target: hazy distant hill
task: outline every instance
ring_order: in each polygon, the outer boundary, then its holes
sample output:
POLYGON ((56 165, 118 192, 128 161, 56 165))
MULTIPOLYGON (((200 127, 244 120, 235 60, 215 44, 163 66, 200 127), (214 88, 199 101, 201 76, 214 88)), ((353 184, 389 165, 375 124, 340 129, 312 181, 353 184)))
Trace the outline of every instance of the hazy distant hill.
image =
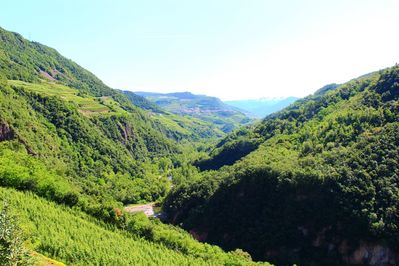
POLYGON ((247 124, 252 121, 243 112, 232 106, 227 105, 217 98, 203 95, 196 95, 189 92, 181 92, 162 94, 163 93, 145 92, 134 92, 136 94, 143 97, 161 107, 165 110, 180 115, 187 115, 198 118, 216 125, 224 132, 229 132, 240 125, 247 124))
POLYGON ((271 113, 279 111, 286 107, 300 98, 294 97, 288 97, 286 98, 267 98, 255 99, 245 100, 225 101, 225 103, 238 108, 246 112, 250 115, 255 118, 262 118, 266 116, 271 113))

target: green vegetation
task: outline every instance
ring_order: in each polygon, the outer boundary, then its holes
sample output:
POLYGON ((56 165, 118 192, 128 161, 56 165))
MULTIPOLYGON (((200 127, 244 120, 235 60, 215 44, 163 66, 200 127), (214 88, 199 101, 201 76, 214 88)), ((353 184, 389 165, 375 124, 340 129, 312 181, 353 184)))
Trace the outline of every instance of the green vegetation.
POLYGON ((91 115, 101 113, 125 113, 125 111, 119 106, 117 102, 106 96, 100 97, 92 97, 85 95, 81 96, 78 90, 65 86, 60 84, 47 82, 43 80, 39 83, 28 83, 21 81, 12 80, 8 82, 10 85, 23 88, 29 91, 35 92, 42 95, 49 96, 57 96, 62 99, 66 101, 71 102, 77 105, 78 110, 83 114, 87 115, 91 115))
POLYGON ((49 47, 23 39, 20 35, 0 29, 0 201, 9 203, 11 214, 4 211, 0 214, 0 264, 11 264, 28 258, 26 250, 30 250, 30 256, 44 263, 52 258, 73 265, 252 265, 251 256, 258 260, 267 260, 283 265, 298 263, 304 265, 369 264, 386 260, 397 262, 399 231, 399 66, 360 77, 342 85, 330 85, 255 124, 238 128, 249 121, 242 113, 222 105, 218 99, 186 93, 146 95, 153 103, 133 93, 117 91, 108 87, 92 74, 49 47), (200 239, 223 247, 227 252, 215 246, 198 242, 186 231, 139 214, 131 215, 123 211, 124 204, 163 202, 163 209, 170 222, 181 226, 200 239), (374 250, 383 250, 384 257, 376 255, 374 250), (372 248, 363 252, 367 245, 372 248))
POLYGON ((358 258, 356 263, 370 264, 373 259, 384 265, 383 259, 395 259, 399 236, 399 92, 399 65, 394 67, 353 80, 336 88, 323 90, 294 104, 280 112, 269 116, 255 126, 237 131, 227 137, 218 144, 208 159, 198 162, 203 167, 212 166, 221 170, 203 172, 201 180, 175 187, 165 201, 164 208, 173 223, 182 225, 185 229, 208 234, 207 241, 229 249, 241 248, 249 252, 255 259, 271 261, 283 265, 297 263, 301 265, 333 265, 354 263, 356 250, 367 244, 383 247, 390 251, 380 258, 370 248, 368 256, 358 258))
POLYGON ((24 245, 24 239, 23 234, 21 230, 15 222, 15 218, 9 215, 8 209, 8 205, 4 205, 4 206, 0 212, 0 264, 5 266, 20 265, 29 265, 32 263, 28 252, 24 245))
POLYGON ((200 244, 182 230, 177 230, 165 225, 151 224, 146 217, 132 217, 127 226, 128 230, 135 233, 142 232, 149 234, 155 233, 152 237, 158 243, 150 242, 125 230, 118 229, 114 226, 100 222, 85 214, 75 210, 46 201, 30 193, 23 193, 10 189, 0 188, 0 200, 9 202, 10 209, 17 215, 21 226, 29 236, 30 246, 40 253, 44 255, 66 263, 68 265, 219 265, 223 264, 230 265, 249 265, 254 264, 238 253, 240 252, 225 253, 219 248, 205 244, 200 244))

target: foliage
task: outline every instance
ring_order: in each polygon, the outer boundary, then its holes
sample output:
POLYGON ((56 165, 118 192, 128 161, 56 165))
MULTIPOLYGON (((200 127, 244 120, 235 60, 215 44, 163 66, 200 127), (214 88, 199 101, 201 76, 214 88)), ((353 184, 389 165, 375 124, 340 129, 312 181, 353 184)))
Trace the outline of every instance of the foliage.
POLYGON ((25 247, 24 244, 25 239, 21 230, 16 223, 14 217, 10 215, 7 204, 5 204, 0 212, 0 264, 5 266, 26 265, 32 265, 32 261, 29 257, 29 253, 25 247))
POLYGON ((119 229, 112 225, 103 223, 81 212, 46 201, 30 193, 23 193, 10 189, 0 188, 0 201, 8 200, 10 208, 19 214, 20 221, 31 234, 31 241, 36 251, 44 255, 72 265, 219 265, 223 264, 230 265, 250 265, 254 263, 239 254, 225 253, 219 248, 205 244, 201 244, 193 239, 186 232, 167 226, 153 224, 144 216, 133 217, 129 225, 136 224, 128 229, 132 232, 119 229), (136 232, 143 231, 145 226, 154 227, 154 231, 157 235, 157 243, 147 241, 137 236, 136 232), (182 252, 181 247, 174 248, 166 243, 183 242, 186 250, 182 252), (199 253, 198 248, 206 252, 199 253))
POLYGON ((24 151, 15 152, 5 148, 4 145, 0 151, 0 182, 1 186, 12 187, 22 190, 28 190, 33 191, 38 195, 52 199, 60 203, 72 206, 76 204, 78 200, 78 195, 76 189, 63 178, 55 174, 51 174, 42 163, 33 157, 30 156, 24 151))

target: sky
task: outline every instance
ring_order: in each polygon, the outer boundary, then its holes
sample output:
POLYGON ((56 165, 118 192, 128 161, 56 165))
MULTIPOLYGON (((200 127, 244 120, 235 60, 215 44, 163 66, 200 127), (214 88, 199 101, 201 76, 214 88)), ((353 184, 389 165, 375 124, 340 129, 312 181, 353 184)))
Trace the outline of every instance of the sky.
POLYGON ((2 0, 1 6, 0 27, 20 33, 28 39, 48 45, 92 72, 111 87, 125 90, 166 92, 185 91, 219 97, 224 100, 267 98, 294 96, 303 97, 330 83, 342 83, 358 76, 399 63, 399 0, 201 0, 57 0, 2 0))

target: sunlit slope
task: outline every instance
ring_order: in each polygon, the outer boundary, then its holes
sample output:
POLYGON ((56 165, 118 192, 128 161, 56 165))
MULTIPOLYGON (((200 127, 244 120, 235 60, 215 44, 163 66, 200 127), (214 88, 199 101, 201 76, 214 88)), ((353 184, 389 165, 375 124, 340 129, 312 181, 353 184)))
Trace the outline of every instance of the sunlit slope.
MULTIPOLYGON (((17 192, 12 189, 0 188, 0 202, 7 201, 13 213, 17 215, 19 222, 28 235, 32 246, 39 253, 62 262, 68 265, 221 265, 229 262, 228 256, 221 256, 220 259, 210 254, 209 259, 197 258, 171 250, 160 244, 155 244, 138 237, 134 237, 128 233, 97 221, 85 214, 41 199, 30 193, 17 192)), ((240 265, 246 265, 244 259, 240 265)), ((252 264, 248 260, 248 265, 252 264)))

